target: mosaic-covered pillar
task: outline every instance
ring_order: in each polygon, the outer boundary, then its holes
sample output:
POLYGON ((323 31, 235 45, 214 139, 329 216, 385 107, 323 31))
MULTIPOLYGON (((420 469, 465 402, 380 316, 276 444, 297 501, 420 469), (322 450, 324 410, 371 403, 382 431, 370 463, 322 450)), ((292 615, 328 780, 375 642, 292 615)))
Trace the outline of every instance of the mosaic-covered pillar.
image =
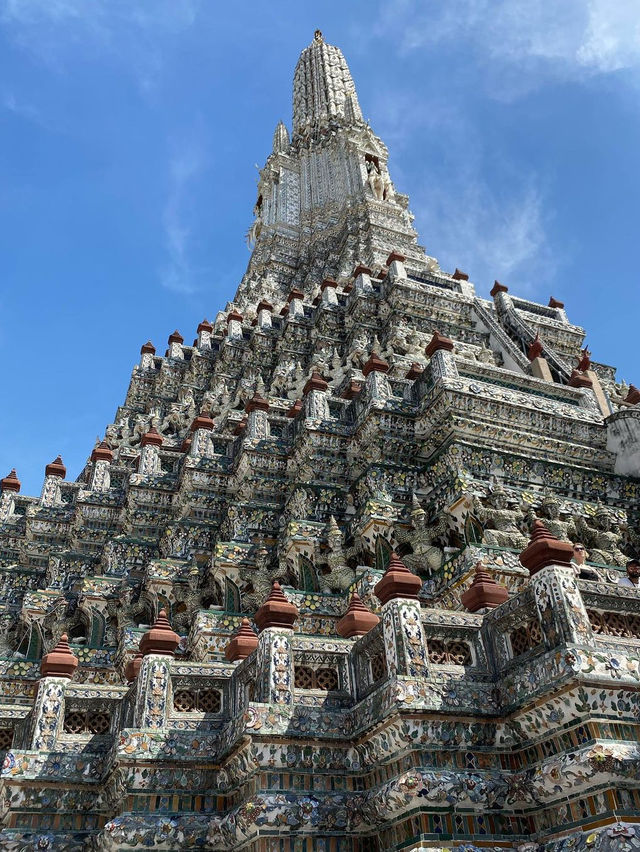
POLYGON ((68 644, 67 635, 63 634, 57 646, 43 658, 41 665, 42 676, 38 684, 37 692, 32 712, 33 716, 31 742, 31 749, 36 750, 50 751, 54 749, 59 735, 63 731, 64 717, 64 696, 66 688, 78 665, 78 660, 72 653, 68 644))
POLYGON ((108 491, 110 484, 110 473, 111 463, 113 459, 113 453, 106 442, 102 441, 92 452, 91 457, 94 466, 91 481, 91 490, 95 492, 101 492, 108 491))
POLYGON ((143 370, 149 370, 154 368, 154 357, 156 353, 156 347, 148 340, 141 348, 140 352, 141 356, 140 363, 140 368, 143 370))
POLYGON ((370 399, 379 400, 386 400, 391 394, 391 389, 386 374, 389 370, 389 364, 381 358, 374 352, 372 352, 362 371, 366 379, 365 388, 370 399))
POLYGON ((243 316, 238 311, 232 310, 227 316, 227 336, 228 340, 241 340, 243 336, 242 326, 243 316))
POLYGON ((555 565, 551 565, 536 573, 530 581, 546 645, 550 648, 566 644, 593 644, 593 633, 584 603, 577 584, 577 579, 572 567, 555 565))
POLYGON ((405 256, 397 252, 391 252, 386 261, 388 268, 387 276, 390 282, 400 279, 401 280, 407 279, 406 267, 404 266, 405 256))
POLYGON ((198 336, 197 341, 197 345, 198 349, 211 349, 211 338, 213 330, 213 326, 206 318, 197 326, 197 332, 198 336))
POLYGON ((244 409, 248 413, 246 436, 253 439, 263 439, 267 437, 269 433, 268 418, 269 402, 265 399, 256 391, 253 396, 244 409))
POLYGON ((0 481, 0 521, 6 521, 13 513, 15 502, 15 495, 20 492, 21 484, 17 476, 16 470, 12 469, 9 474, 0 481))
POLYGON ((375 587, 375 593, 382 603, 382 622, 387 669, 391 677, 403 677, 418 678, 428 676, 428 660, 426 639, 422 625, 420 605, 417 595, 422 585, 420 579, 409 571, 396 554, 392 553, 388 567, 383 577, 375 587))
POLYGON ((153 626, 140 640, 140 651, 143 656, 136 682, 134 702, 133 727, 159 729, 166 727, 168 715, 171 708, 171 663, 180 639, 171 628, 165 610, 161 610, 153 626))
POLYGON ((325 279, 322 283, 321 288, 323 304, 335 306, 339 305, 336 289, 338 285, 337 282, 331 279, 325 279))
POLYGON ((168 337, 168 350, 167 354, 170 359, 184 360, 184 353, 183 348, 184 339, 180 333, 176 330, 168 337))
POLYGON ((46 466, 45 471, 45 478, 39 503, 43 506, 54 506, 60 503, 60 481, 64 479, 66 475, 66 469, 59 455, 54 461, 46 466))
POLYGON ((214 423, 211 417, 203 412, 195 418, 191 425, 192 436, 189 454, 193 457, 208 457, 211 453, 211 433, 214 427, 214 423))
POLYGON ((256 613, 255 622, 260 631, 258 638, 256 700, 283 707, 293 707, 294 663, 292 646, 293 626, 298 616, 298 609, 286 599, 278 583, 274 582, 271 592, 265 602, 256 613))
POLYGON ((295 318, 300 318, 304 317, 303 294, 300 290, 294 289, 289 293, 288 300, 288 316, 290 319, 295 318))
POLYGON ((328 419, 330 415, 327 389, 328 391, 328 383, 321 375, 317 369, 314 369, 312 375, 307 381, 303 389, 304 399, 304 409, 306 418, 322 420, 328 419))
POLYGON ((425 349, 425 356, 430 359, 430 366, 432 379, 435 383, 441 377, 456 378, 459 376, 453 352, 454 348, 453 341, 436 331, 435 331, 430 342, 425 349))
POLYGON ((141 439, 141 452, 138 465, 138 472, 141 474, 154 474, 158 472, 160 468, 159 448, 163 442, 163 437, 157 431, 155 427, 151 427, 148 432, 143 435, 141 439))
POLYGON ((259 302, 257 309, 257 326, 263 330, 270 329, 273 327, 272 318, 273 306, 270 302, 263 300, 259 302))
POLYGON ((536 520, 533 525, 529 544, 520 555, 520 561, 528 569, 531 576, 530 582, 546 645, 550 648, 569 643, 590 644, 594 641, 591 626, 577 583, 577 579, 571 561, 573 552, 571 543, 556 539, 540 520, 536 520))

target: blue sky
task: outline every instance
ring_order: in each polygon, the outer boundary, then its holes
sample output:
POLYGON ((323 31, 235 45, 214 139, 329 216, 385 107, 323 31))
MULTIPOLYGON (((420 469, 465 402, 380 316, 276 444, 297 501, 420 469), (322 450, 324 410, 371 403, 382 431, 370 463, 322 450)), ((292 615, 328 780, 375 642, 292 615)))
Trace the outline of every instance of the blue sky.
POLYGON ((175 327, 190 342, 202 317, 212 318, 232 296, 249 259, 244 237, 252 219, 257 165, 264 163, 278 119, 290 125, 292 73, 299 54, 317 27, 346 53, 365 115, 390 148, 390 169, 397 189, 409 193, 422 243, 445 269, 464 268, 485 297, 496 277, 514 292, 546 303, 551 294, 565 301, 570 319, 586 327, 594 359, 619 366, 618 377, 640 384, 636 352, 640 297, 638 256, 640 187, 640 14, 637 0, 422 0, 219 3, 209 0, 0 0, 0 349, 4 408, 0 424, 0 476, 15 465, 26 493, 39 493, 45 464, 60 452, 73 479, 124 397, 140 345, 150 337, 161 352, 175 327))

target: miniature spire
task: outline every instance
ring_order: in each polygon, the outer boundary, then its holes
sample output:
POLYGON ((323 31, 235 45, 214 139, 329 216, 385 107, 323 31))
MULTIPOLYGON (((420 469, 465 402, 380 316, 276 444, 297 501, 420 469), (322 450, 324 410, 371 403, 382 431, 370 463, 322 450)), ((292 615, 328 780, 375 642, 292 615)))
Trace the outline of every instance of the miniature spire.
POLYGON ((162 445, 163 441, 163 437, 157 430, 155 426, 152 426, 141 438, 141 446, 153 445, 158 446, 162 445))
POLYGON ((569 566, 573 555, 573 548, 571 543, 558 540, 541 521, 536 519, 533 524, 529 543, 520 555, 520 561, 523 566, 528 569, 531 576, 549 565, 569 566))
POLYGON ((72 678, 73 675, 78 665, 78 658, 73 655, 69 646, 67 633, 63 633, 54 649, 44 656, 41 663, 41 673, 42 677, 57 677, 72 678))
POLYGON ((284 123, 281 120, 276 127, 273 138, 273 153, 281 153, 286 152, 290 143, 288 131, 284 123))
POLYGON ((179 643, 179 637, 172 629, 165 610, 161 609, 157 618, 153 626, 145 633, 140 641, 140 650, 144 657, 151 654, 159 654, 173 656, 179 643))
POLYGON ((502 585, 497 583, 485 568, 482 562, 478 561, 476 565, 474 577, 471 585, 461 597, 461 601, 464 607, 470 612, 494 608, 508 599, 508 590, 502 585))
POLYGON ((287 599, 282 591, 280 584, 276 581, 274 581, 271 592, 265 601, 255 614, 255 622, 261 632, 265 629, 270 627, 287 628, 292 628, 298 616, 298 609, 291 603, 287 599))
POLYGON ((351 597, 348 609, 342 617, 337 623, 336 628, 338 632, 342 637, 347 638, 364 635, 379 623, 379 617, 365 606, 362 602, 357 592, 355 590, 351 597))
POLYGON ((416 599, 422 586, 422 581, 405 566, 395 551, 393 551, 387 568, 382 578, 374 588, 374 592, 383 605, 389 601, 397 598, 416 599))
POLYGON ((325 42, 321 32, 317 29, 312 44, 302 51, 294 73, 293 94, 293 127, 294 135, 302 133, 306 128, 316 125, 327 125, 332 120, 342 120, 354 123, 363 121, 354 83, 346 61, 340 49, 325 42))
POLYGON ((251 627, 249 619, 245 617, 242 620, 239 628, 228 644, 225 650, 225 658, 231 662, 244 659, 250 655, 258 646, 258 638, 251 627))
POLYGON ((102 440, 93 450, 91 456, 91 462, 103 461, 112 462, 113 458, 113 452, 106 441, 102 440))
POLYGON ((13 468, 6 477, 0 480, 0 492, 10 491, 19 492, 21 487, 21 483, 17 476, 15 468, 13 468))
POLYGON ((64 479, 66 475, 66 468, 62 461, 61 457, 59 454, 54 460, 54 461, 45 466, 45 476, 55 476, 64 479))

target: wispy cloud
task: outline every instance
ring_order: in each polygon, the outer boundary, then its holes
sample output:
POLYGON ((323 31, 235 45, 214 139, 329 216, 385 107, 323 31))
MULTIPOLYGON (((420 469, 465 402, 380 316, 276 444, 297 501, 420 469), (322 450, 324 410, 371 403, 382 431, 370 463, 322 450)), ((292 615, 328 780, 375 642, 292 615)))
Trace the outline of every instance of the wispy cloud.
POLYGON ((190 223, 192 214, 190 201, 194 182, 206 165, 202 146, 192 138, 189 142, 180 145, 180 151, 171 158, 169 165, 169 189, 162 217, 165 241, 165 248, 168 260, 161 274, 161 283, 168 290, 183 294, 191 294, 197 290, 196 278, 202 273, 195 270, 191 261, 191 251, 193 247, 192 227, 190 223))
POLYGON ((450 0, 446 3, 420 0, 385 0, 380 4, 378 17, 371 31, 372 38, 383 38, 387 44, 404 53, 444 44, 455 49, 450 61, 456 63, 456 57, 471 52, 486 88, 498 97, 514 97, 549 81, 586 79, 595 75, 626 70, 640 71, 640 18, 637 0, 482 0, 450 0))
MULTIPOLYGON (((522 292, 531 292, 550 282, 563 258, 554 257, 550 245, 549 234, 553 213, 547 202, 543 180, 532 171, 525 175, 506 158, 486 149, 482 134, 462 107, 442 98, 436 91, 417 100, 406 93, 379 92, 374 111, 382 118, 375 126, 393 151, 400 152, 420 139, 423 162, 418 179, 412 177, 411 200, 418 230, 429 254, 437 256, 443 269, 451 271, 457 266, 469 273, 481 292, 496 279, 513 283, 522 292)), ((405 182, 402 173, 392 162, 393 177, 397 185, 405 182)))
POLYGON ((32 56, 61 72, 73 66, 78 54, 85 54, 94 59, 104 55, 118 62, 132 73, 140 88, 145 91, 153 88, 161 71, 165 38, 181 33, 193 25, 197 16, 200 0, 157 0, 153 3, 142 4, 125 0, 0 0, 0 23, 13 41, 32 56))

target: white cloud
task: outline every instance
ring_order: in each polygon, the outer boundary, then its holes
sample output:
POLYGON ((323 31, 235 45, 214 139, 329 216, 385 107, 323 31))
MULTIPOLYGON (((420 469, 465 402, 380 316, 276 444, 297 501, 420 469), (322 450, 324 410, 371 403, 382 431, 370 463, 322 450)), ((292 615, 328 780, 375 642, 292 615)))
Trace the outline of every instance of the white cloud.
POLYGON ((400 52, 408 52, 443 44, 453 48, 451 63, 471 50, 488 89, 497 96, 516 96, 549 80, 581 80, 597 74, 640 68, 640 14, 637 0, 497 0, 450 0, 446 3, 418 0, 387 0, 380 5, 379 17, 372 31, 373 38, 384 38, 387 44, 396 46, 400 52))
POLYGON ((168 261, 161 274, 162 285, 169 290, 186 295, 197 291, 196 279, 199 273, 193 268, 190 258, 192 243, 192 230, 189 223, 190 215, 190 200, 193 183, 202 171, 205 165, 201 146, 193 141, 189 144, 182 145, 179 153, 172 158, 169 165, 169 191, 162 215, 165 240, 165 245, 168 261))

